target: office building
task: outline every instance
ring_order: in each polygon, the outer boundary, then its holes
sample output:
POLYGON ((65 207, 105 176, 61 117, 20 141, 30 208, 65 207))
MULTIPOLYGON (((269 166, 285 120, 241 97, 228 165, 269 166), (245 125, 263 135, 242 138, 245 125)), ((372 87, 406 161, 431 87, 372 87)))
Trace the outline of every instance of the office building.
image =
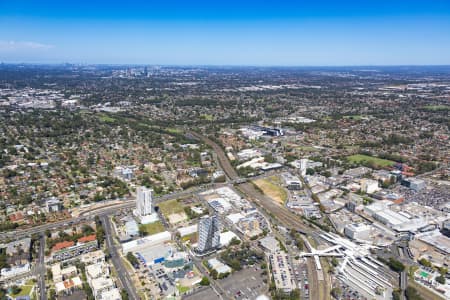
POLYGON ((219 220, 217 216, 213 216, 211 217, 205 217, 200 219, 198 226, 198 233, 199 237, 197 250, 202 253, 216 249, 220 246, 220 227, 219 220))

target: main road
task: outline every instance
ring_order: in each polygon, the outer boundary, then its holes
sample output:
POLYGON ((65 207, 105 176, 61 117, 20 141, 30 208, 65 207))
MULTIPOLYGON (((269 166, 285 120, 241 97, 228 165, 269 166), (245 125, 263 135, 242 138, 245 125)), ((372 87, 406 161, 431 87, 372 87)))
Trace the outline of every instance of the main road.
POLYGON ((46 286, 45 277, 46 272, 45 261, 45 234, 41 233, 40 238, 39 248, 38 259, 35 272, 38 278, 38 284, 39 290, 40 300, 46 300, 47 298, 46 286))
POLYGON ((108 216, 105 215, 100 218, 105 231, 105 239, 107 248, 110 253, 112 262, 117 272, 119 280, 121 285, 127 292, 130 299, 135 300, 141 299, 137 294, 135 286, 134 286, 131 278, 122 261, 122 258, 114 242, 114 238, 113 231, 110 219, 108 216))
MULTIPOLYGON (((128 199, 118 203, 109 204, 106 202, 104 206, 103 206, 82 212, 79 216, 65 219, 60 221, 45 224, 23 229, 3 232, 0 233, 0 240, 11 239, 16 239, 32 235, 38 233, 43 233, 47 230, 58 230, 64 226, 76 224, 96 216, 102 217, 113 214, 122 209, 130 209, 135 207, 135 199, 128 199)), ((221 184, 208 184, 200 187, 194 187, 188 190, 173 193, 154 198, 154 203, 159 203, 165 201, 184 197, 207 190, 221 184)))

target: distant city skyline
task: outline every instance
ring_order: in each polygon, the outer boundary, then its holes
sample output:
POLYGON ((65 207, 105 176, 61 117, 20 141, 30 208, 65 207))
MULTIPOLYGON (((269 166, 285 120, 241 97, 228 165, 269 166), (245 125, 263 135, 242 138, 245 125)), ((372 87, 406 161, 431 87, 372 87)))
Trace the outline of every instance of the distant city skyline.
POLYGON ((0 62, 11 63, 57 63, 112 64, 185 65, 297 66, 450 65, 450 1, 378 1, 369 3, 361 1, 320 1, 313 3, 306 1, 287 1, 280 3, 273 1, 228 1, 224 3, 213 3, 205 1, 173 1, 164 3, 153 1, 131 1, 123 2, 96 0, 85 2, 68 3, 60 1, 4 1, 0 2, 0 62))

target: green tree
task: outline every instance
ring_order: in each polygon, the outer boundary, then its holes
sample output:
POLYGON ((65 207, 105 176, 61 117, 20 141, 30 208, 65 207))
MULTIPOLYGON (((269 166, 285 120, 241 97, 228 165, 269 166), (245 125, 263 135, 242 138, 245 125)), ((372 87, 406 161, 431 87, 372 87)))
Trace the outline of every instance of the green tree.
POLYGON ((209 280, 205 275, 200 282, 199 284, 203 286, 208 286, 210 285, 210 281, 209 280))

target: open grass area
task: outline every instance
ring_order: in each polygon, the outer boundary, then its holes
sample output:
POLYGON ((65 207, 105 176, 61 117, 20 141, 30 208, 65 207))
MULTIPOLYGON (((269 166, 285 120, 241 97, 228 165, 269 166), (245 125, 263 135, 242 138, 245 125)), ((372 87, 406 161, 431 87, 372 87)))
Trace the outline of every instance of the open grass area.
POLYGON ((182 294, 190 290, 190 288, 185 286, 177 285, 177 288, 180 293, 181 294, 182 294))
POLYGON ((214 119, 214 117, 210 114, 204 114, 199 117, 201 118, 208 121, 213 121, 214 119))
POLYGON ((150 235, 155 234, 161 232, 163 232, 165 229, 163 225, 160 221, 158 221, 153 223, 147 224, 143 224, 139 225, 139 230, 147 235, 150 235))
POLYGON ((115 119, 109 116, 104 114, 101 114, 97 117, 99 117, 100 121, 110 123, 115 121, 115 119))
POLYGON ((184 211, 183 205, 175 199, 171 200, 170 200, 159 203, 158 206, 162 214, 166 217, 170 216, 168 215, 183 213, 184 211))
POLYGON ((432 111, 448 111, 450 110, 450 106, 444 105, 427 105, 429 106, 424 106, 424 109, 432 111))
POLYGON ((344 119, 357 120, 361 120, 365 117, 361 115, 348 115, 343 117, 344 119))
POLYGON ((30 279, 25 285, 21 286, 20 285, 21 291, 17 294, 12 294, 10 295, 14 298, 20 297, 27 296, 31 294, 31 291, 34 285, 34 284, 30 279))
POLYGON ((170 127, 165 129, 167 130, 166 131, 173 134, 179 134, 183 132, 179 129, 170 127))
POLYGON ((275 201, 283 205, 287 198, 287 192, 281 185, 278 178, 274 177, 268 177, 270 178, 263 179, 259 179, 252 181, 264 194, 271 198, 275 201))
POLYGON ((360 154, 355 154, 357 155, 352 155, 347 157, 347 160, 352 163, 362 163, 366 162, 368 163, 372 163, 381 167, 385 167, 392 166, 396 163, 393 161, 379 158, 371 156, 360 154))
POLYGON ((198 242, 198 236, 197 232, 193 232, 195 233, 192 233, 181 238, 182 241, 185 242, 189 241, 191 243, 189 244, 193 244, 197 242, 198 242))

